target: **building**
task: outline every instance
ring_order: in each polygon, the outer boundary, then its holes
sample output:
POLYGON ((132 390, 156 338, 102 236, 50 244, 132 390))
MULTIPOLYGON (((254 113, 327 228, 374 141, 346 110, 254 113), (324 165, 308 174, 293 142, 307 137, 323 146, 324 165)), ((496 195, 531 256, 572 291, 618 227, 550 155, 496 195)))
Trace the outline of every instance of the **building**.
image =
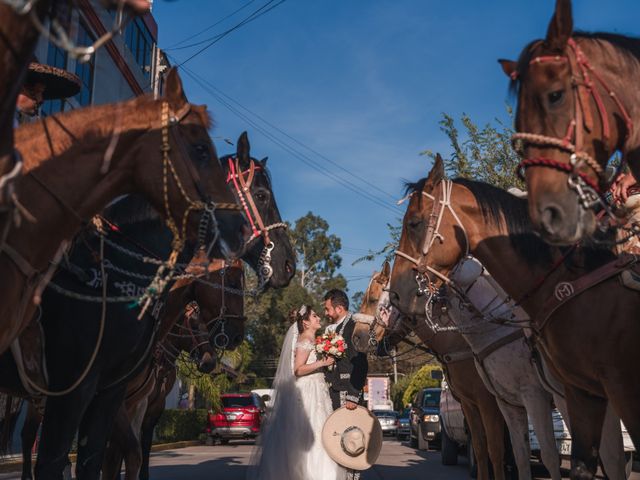
MULTIPOLYGON (((42 116, 88 105, 110 103, 129 99, 141 94, 159 91, 161 87, 160 76, 166 65, 165 57, 157 47, 158 26, 151 12, 143 16, 131 19, 122 30, 103 46, 86 62, 82 62, 72 57, 63 49, 50 42, 45 36, 41 36, 35 52, 38 62, 62 68, 76 74, 82 80, 82 88, 79 94, 69 99, 46 101, 42 107, 42 116)), ((78 0, 70 4, 76 7, 72 9, 68 2, 56 2, 55 17, 76 45, 86 46, 90 45, 107 32, 113 30, 116 20, 116 10, 105 8, 99 0, 78 0)), ((51 30, 51 24, 45 25, 51 30)))

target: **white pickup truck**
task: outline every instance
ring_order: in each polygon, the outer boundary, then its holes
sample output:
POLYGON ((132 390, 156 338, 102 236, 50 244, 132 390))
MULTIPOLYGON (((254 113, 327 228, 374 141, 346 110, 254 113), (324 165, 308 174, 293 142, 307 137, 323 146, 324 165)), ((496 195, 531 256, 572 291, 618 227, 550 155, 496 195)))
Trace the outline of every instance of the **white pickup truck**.
MULTIPOLYGON (((470 458, 469 462, 472 476, 474 476, 475 468, 475 460, 470 440, 470 434, 460 404, 453 396, 445 381, 443 379, 440 403, 440 411, 442 438, 441 456, 443 465, 457 465, 457 458, 460 451, 466 451, 470 458)), ((559 411, 553 410, 554 432, 557 445, 561 456, 569 458, 571 450, 571 435, 559 411)), ((631 472, 632 462, 635 449, 626 429, 622 424, 624 446, 627 459, 627 477, 631 472)), ((530 422, 529 424, 529 437, 532 456, 540 460, 540 445, 530 422)))

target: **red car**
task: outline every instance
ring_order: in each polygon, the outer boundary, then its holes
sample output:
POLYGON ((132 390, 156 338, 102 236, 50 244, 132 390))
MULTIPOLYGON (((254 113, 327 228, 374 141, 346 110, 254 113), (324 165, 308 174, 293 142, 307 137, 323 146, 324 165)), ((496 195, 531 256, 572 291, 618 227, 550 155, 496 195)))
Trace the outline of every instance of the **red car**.
POLYGON ((216 440, 220 440, 222 444, 227 444, 230 439, 253 439, 258 436, 266 409, 264 402, 256 393, 239 393, 237 394, 225 394, 221 396, 223 410, 219 413, 209 412, 208 419, 208 424, 206 429, 208 445, 214 445, 216 440))

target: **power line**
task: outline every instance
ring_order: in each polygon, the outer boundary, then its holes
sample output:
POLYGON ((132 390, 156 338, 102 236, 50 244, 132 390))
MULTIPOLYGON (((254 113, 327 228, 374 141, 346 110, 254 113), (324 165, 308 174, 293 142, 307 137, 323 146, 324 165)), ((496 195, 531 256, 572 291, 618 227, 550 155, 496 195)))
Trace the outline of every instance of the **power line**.
POLYGON ((318 172, 356 194, 396 214, 400 213, 397 208, 391 206, 385 201, 364 190, 356 188, 350 183, 343 179, 333 172, 325 169, 311 158, 277 137, 246 115, 239 111, 227 102, 219 95, 209 87, 209 82, 185 67, 183 70, 188 75, 215 99, 237 116, 250 125, 288 153, 297 158, 318 172))
POLYGON ((193 45, 192 46, 198 45, 207 41, 211 40, 209 43, 199 50, 177 65, 177 67, 183 66, 185 64, 201 54, 222 39, 234 31, 269 12, 285 2, 287 0, 280 0, 275 4, 266 9, 271 4, 276 0, 270 0, 265 4, 259 8, 239 23, 224 32, 213 37, 193 45))
MULTIPOLYGON (((180 42, 175 43, 169 47, 162 49, 166 51, 169 50, 179 49, 175 48, 190 40, 210 30, 221 23, 235 15, 237 13, 241 11, 251 4, 257 0, 251 0, 246 3, 236 10, 202 30, 179 41, 180 42)), ((188 46, 181 48, 190 48, 188 46)))
POLYGON ((231 102, 238 106, 238 107, 252 115, 287 138, 303 148, 335 166, 352 177, 388 197, 395 202, 397 199, 397 195, 394 195, 386 191, 362 177, 349 170, 337 162, 318 152, 312 148, 293 137, 286 132, 270 122, 262 116, 239 103, 239 102, 231 97, 209 82, 207 82, 211 88, 231 102))

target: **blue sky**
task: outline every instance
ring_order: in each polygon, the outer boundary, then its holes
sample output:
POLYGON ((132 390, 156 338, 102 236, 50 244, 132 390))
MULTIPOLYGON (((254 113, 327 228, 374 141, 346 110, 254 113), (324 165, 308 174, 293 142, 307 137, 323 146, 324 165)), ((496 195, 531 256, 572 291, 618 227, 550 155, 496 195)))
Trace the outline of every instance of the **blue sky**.
MULTIPOLYGON (((555 4, 553 0, 535 1, 513 0, 288 0, 267 14, 233 32, 184 65, 210 85, 204 88, 183 72, 183 80, 191 102, 208 104, 216 123, 212 134, 220 155, 233 150, 223 139, 235 140, 244 129, 248 131, 254 157, 268 157, 282 216, 291 222, 310 211, 327 219, 333 232, 342 238, 343 274, 349 279, 350 293, 364 289, 378 262, 351 265, 352 261, 370 248, 377 249, 388 240, 386 222, 395 222, 403 213, 393 202, 401 197, 403 180, 415 180, 425 175, 431 165, 419 152, 429 149, 449 156, 451 149, 438 124, 443 111, 457 118, 464 112, 481 124, 506 116, 507 82, 496 58, 516 58, 523 46, 532 39, 543 37, 555 4), (298 141, 378 188, 366 185, 244 111, 259 127, 233 113, 211 94, 212 87, 298 141), (305 158, 359 191, 369 192, 389 207, 367 200, 305 164, 305 158), (280 146, 267 135, 277 136, 280 146)), ((204 29, 246 4, 249 0, 155 0, 153 12, 159 26, 159 47, 167 48, 204 29)), ((574 24, 578 29, 639 35, 640 4, 635 0, 578 0, 574 2, 574 24)), ((181 45, 205 40, 237 24, 268 0, 256 0, 223 23, 181 45)), ((204 45, 169 51, 174 62, 184 60, 204 45)))

